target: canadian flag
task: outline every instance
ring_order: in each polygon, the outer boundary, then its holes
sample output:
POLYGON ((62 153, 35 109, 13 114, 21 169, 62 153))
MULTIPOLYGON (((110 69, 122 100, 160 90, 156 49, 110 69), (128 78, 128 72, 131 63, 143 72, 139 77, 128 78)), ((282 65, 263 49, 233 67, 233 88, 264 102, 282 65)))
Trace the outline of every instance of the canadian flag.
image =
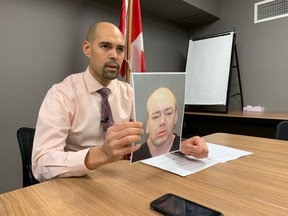
POLYGON ((143 40, 142 25, 140 5, 140 0, 122 0, 122 6, 121 11, 119 28, 123 35, 125 39, 126 47, 127 52, 125 58, 128 61, 123 61, 120 73, 122 77, 126 75, 127 67, 132 72, 145 72, 146 70, 144 58, 144 49, 143 40), (129 35, 132 38, 129 42, 129 35), (130 20, 131 26, 129 26, 129 18, 130 20))

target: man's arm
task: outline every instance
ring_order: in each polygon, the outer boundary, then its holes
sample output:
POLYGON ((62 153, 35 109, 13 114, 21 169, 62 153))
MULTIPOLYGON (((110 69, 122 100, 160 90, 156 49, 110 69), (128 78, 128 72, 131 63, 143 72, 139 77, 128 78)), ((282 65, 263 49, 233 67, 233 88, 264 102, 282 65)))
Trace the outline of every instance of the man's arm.
POLYGON ((52 88, 48 92, 41 106, 37 122, 33 146, 32 157, 32 167, 33 173, 36 179, 43 181, 57 177, 78 176, 83 175, 89 172, 89 171, 83 162, 89 149, 85 149, 80 151, 66 152, 65 149, 67 144, 66 141, 71 125, 73 114, 71 106, 71 101, 67 95, 60 91, 52 88))

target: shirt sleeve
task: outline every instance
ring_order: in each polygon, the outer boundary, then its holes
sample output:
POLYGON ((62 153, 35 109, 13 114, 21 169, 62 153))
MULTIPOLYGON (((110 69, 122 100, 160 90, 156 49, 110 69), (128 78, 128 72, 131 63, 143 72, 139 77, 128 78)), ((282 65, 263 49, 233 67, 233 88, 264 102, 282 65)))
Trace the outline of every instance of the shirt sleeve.
POLYGON ((77 151, 65 151, 67 137, 73 121, 73 117, 75 113, 75 109, 73 109, 73 94, 63 87, 52 87, 48 92, 44 99, 39 112, 34 139, 32 155, 32 170, 36 179, 43 181, 58 177, 62 177, 81 176, 87 174, 90 170, 85 165, 84 160, 90 148, 77 151))

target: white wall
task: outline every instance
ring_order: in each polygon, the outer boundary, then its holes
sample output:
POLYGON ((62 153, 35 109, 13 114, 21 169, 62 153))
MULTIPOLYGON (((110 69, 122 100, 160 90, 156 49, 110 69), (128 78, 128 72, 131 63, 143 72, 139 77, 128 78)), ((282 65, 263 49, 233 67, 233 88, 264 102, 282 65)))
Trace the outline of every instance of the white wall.
MULTIPOLYGON (((105 1, 96 1, 66 0, 2 0, 0 10, 0 98, 1 102, 0 109, 0 133, 1 137, 0 148, 0 193, 1 193, 22 187, 22 171, 20 154, 16 136, 17 129, 22 126, 35 127, 39 107, 48 89, 55 83, 59 82, 69 74, 82 71, 86 68, 88 62, 81 51, 81 45, 89 26, 98 21, 109 21, 118 25, 120 12, 120 8, 105 5, 105 1)), ((184 71, 188 40, 188 34, 164 21, 147 15, 143 14, 144 46, 148 71, 184 71)))

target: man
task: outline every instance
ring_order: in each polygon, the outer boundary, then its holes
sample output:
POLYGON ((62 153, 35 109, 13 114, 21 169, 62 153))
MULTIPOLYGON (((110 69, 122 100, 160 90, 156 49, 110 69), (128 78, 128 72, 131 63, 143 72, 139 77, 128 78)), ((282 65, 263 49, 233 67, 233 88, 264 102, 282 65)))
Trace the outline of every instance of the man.
POLYGON ((147 142, 144 143, 139 150, 133 153, 132 158, 132 162, 145 159, 152 157, 161 155, 167 153, 171 151, 179 150, 180 146, 180 138, 174 131, 178 119, 177 104, 176 98, 173 92, 169 89, 165 87, 160 87, 151 93, 147 101, 147 117, 146 134, 148 134, 147 142))
MULTIPOLYGON (((89 59, 89 65, 85 71, 81 73, 70 75, 60 83, 53 86, 48 92, 41 106, 36 126, 32 156, 32 168, 34 176, 40 181, 43 181, 58 177, 82 176, 103 165, 120 160, 125 155, 132 153, 140 148, 141 144, 128 145, 139 141, 143 132, 142 122, 133 122, 133 91, 129 85, 116 79, 118 75, 120 66, 124 59, 124 53, 125 45, 123 37, 120 31, 115 25, 106 22, 102 22, 94 25, 89 29, 86 41, 83 42, 83 52, 89 59), (106 119, 101 118, 101 96, 97 91, 106 86, 110 91, 108 98, 111 106, 114 125, 105 130, 106 119)), ((183 153, 193 153, 200 157, 207 156, 208 152, 207 146, 200 140, 191 140, 183 149, 183 153)))

